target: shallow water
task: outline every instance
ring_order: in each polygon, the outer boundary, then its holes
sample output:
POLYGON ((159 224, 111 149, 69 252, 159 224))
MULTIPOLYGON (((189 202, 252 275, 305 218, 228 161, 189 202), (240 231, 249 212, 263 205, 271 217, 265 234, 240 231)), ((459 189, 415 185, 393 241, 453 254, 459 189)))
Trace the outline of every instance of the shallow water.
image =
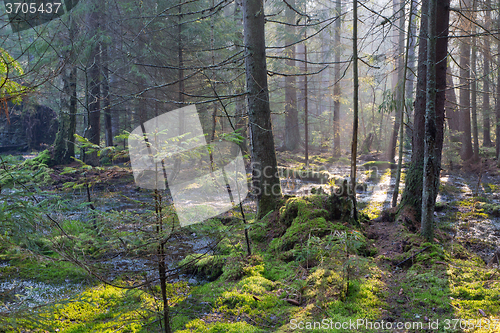
POLYGON ((83 291, 85 287, 81 284, 75 284, 68 281, 67 283, 58 285, 28 280, 13 279, 8 281, 0 282, 0 312, 10 312, 24 308, 31 308, 42 305, 46 305, 56 301, 69 298, 75 294, 83 291))

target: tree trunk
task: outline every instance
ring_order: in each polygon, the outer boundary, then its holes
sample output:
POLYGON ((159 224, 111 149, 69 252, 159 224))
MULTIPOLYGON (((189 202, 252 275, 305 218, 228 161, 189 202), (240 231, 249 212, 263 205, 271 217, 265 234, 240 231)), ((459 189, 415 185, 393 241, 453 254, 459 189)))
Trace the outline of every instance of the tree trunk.
POLYGON ((109 66, 108 47, 106 43, 102 43, 102 62, 103 66, 102 71, 103 79, 102 83, 103 105, 104 112, 105 130, 105 143, 107 147, 113 146, 112 118, 111 103, 110 93, 109 76, 109 66))
MULTIPOLYGON (((427 109, 427 85, 429 81, 427 75, 427 33, 428 24, 427 19, 428 15, 421 15, 421 21, 418 72, 417 83, 417 96, 415 102, 414 125, 412 146, 413 150, 412 158, 406 178, 406 185, 400 205, 400 209, 409 210, 415 214, 417 222, 426 218, 425 224, 430 221, 427 209, 434 207, 438 189, 443 141, 444 113, 447 64, 446 60, 447 54, 449 19, 449 0, 441 1, 437 0, 435 14, 439 19, 436 23, 435 35, 437 39, 432 63, 435 65, 434 89, 428 93, 435 94, 433 109, 426 119, 427 109), (427 153, 428 162, 426 171, 427 187, 425 195, 425 201, 423 201, 424 193, 423 187, 424 169, 424 155, 425 144, 428 144, 427 153), (434 141, 425 143, 424 138, 434 141), (430 122, 426 128, 426 120, 430 122), (422 212, 428 215, 423 217, 422 212), (434 143, 433 153, 431 148, 434 143), (433 170, 434 174, 429 173, 433 170)), ((429 13, 429 1, 424 1, 422 5, 422 13, 429 13)), ((424 234, 428 234, 428 227, 432 229, 432 225, 427 224, 421 230, 424 234)))
POLYGON ((434 193, 437 189, 436 182, 436 169, 438 168, 435 154, 436 134, 436 62, 436 10, 437 0, 430 0, 428 12, 428 27, 427 58, 428 62, 427 71, 427 85, 426 104, 425 127, 424 164, 423 177, 422 208, 421 233, 427 240, 432 240, 433 236, 434 204, 434 193))
MULTIPOLYGON (((70 61, 63 70, 63 95, 64 93, 63 103, 64 107, 68 110, 69 116, 63 113, 60 119, 61 119, 60 126, 54 144, 54 158, 57 164, 65 164, 70 162, 75 155, 74 135, 76 132, 77 95, 76 87, 77 71, 77 67, 70 61)), ((68 17, 69 35, 69 42, 71 43, 76 40, 77 27, 74 19, 70 16, 68 17)), ((68 52, 68 58, 71 58, 70 52, 68 52)))
MULTIPOLYGON (((77 67, 73 63, 69 75, 69 126, 67 134, 67 148, 66 153, 65 160, 71 161, 71 158, 75 157, 75 143, 76 123, 77 105, 78 101, 77 96, 77 67)), ((69 33, 70 41, 76 40, 78 30, 75 20, 69 15, 69 33)))
MULTIPOLYGON (((89 28, 89 35, 97 39, 93 40, 87 67, 89 83, 88 84, 88 97, 89 129, 88 138, 91 143, 98 145, 100 144, 100 105, 101 93, 100 88, 101 84, 100 73, 101 63, 100 54, 100 43, 98 40, 97 36, 100 24, 99 23, 100 6, 98 2, 94 1, 93 3, 94 7, 89 14, 89 20, 88 24, 89 28)), ((86 160, 89 165, 97 166, 99 163, 99 159, 96 150, 88 155, 86 160)))
MULTIPOLYGON (((399 187, 402 169, 403 152, 404 144, 404 121, 403 116, 406 110, 406 80, 403 80, 401 90, 402 94, 401 98, 402 102, 401 109, 401 113, 400 134, 399 147, 398 162, 397 171, 394 190, 392 200, 392 207, 396 207, 399 193, 399 187)), ((407 78, 409 52, 411 40, 411 29, 413 9, 414 2, 412 0, 410 3, 410 8, 408 28, 408 32, 406 48, 404 60, 404 67, 403 78, 407 78)), ((404 26, 402 30, 404 31, 404 26)))
POLYGON ((393 0, 394 16, 399 17, 398 22, 398 41, 397 56, 396 81, 393 86, 397 108, 396 106, 395 120, 389 146, 387 157, 389 161, 393 162, 395 157, 395 152, 397 144, 398 136, 400 129, 400 124, 402 120, 402 109, 404 101, 402 101, 402 93, 404 77, 404 56, 403 58, 404 50, 404 1, 397 2, 396 0, 393 0))
MULTIPOLYGON (((410 46, 408 52, 408 64, 406 91, 406 99, 413 101, 414 99, 414 82, 416 78, 415 74, 415 59, 416 37, 416 25, 415 21, 418 16, 417 0, 411 0, 410 9, 412 11, 410 14, 412 19, 409 23, 409 36, 410 40, 409 44, 410 46)), ((413 126, 413 110, 412 106, 407 108, 408 125, 406 128, 406 136, 409 142, 412 138, 413 126)))
POLYGON ((309 100, 308 91, 308 79, 307 72, 308 74, 307 57, 307 46, 304 41, 304 66, 305 70, 304 81, 304 134, 305 156, 305 163, 307 168, 309 165, 309 122, 308 124, 309 116, 309 111, 308 98, 309 100))
MULTIPOLYGON (((435 107, 436 117, 436 143, 435 147, 436 151, 436 181, 438 185, 441 167, 442 152, 444 137, 444 128, 445 112, 447 77, 448 38, 449 30, 450 0, 437 0, 437 12, 436 33, 437 38, 436 47, 436 103, 435 107)), ((435 201, 438 193, 437 188, 434 194, 434 201, 435 201)))
POLYGON ((67 150, 67 157, 69 161, 73 157, 75 157, 75 141, 76 125, 77 103, 77 67, 73 66, 70 73, 69 78, 70 95, 69 114, 69 126, 67 134, 67 139, 68 143, 67 150))
POLYGON ((257 218, 261 218, 276 208, 277 201, 281 196, 280 181, 277 172, 277 164, 272 129, 267 78, 265 44, 264 11, 263 0, 243 0, 245 59, 245 65, 248 97, 247 97, 250 128, 253 169, 253 181, 258 201, 257 218))
MULTIPOLYGON (((246 118, 247 110, 246 112, 245 97, 243 96, 239 96, 235 98, 235 109, 236 107, 235 116, 236 120, 235 125, 236 129, 244 138, 243 142, 239 145, 244 155, 250 154, 247 143, 248 131, 247 132, 248 123, 246 118)), ((243 27, 243 19, 241 13, 241 9, 242 5, 241 0, 235 0, 234 19, 237 26, 237 30, 235 34, 235 44, 240 45, 243 43, 243 35, 242 31, 243 27)), ((235 83, 235 93, 238 95, 243 94, 245 90, 245 83, 239 78, 235 83)))
POLYGON ((340 65, 340 57, 341 51, 340 40, 341 18, 341 0, 336 0, 336 14, 337 16, 335 24, 334 43, 334 79, 333 96, 334 100, 333 105, 333 157, 336 158, 340 157, 341 153, 340 146, 340 105, 341 91, 340 82, 341 78, 340 65))
POLYGON ((351 217, 357 222, 356 184, 356 171, 357 149, 358 123, 358 106, 359 100, 358 93, 359 89, 358 74, 358 66, 357 29, 357 22, 358 18, 357 13, 357 0, 353 0, 353 70, 353 79, 354 83, 353 100, 353 127, 351 151, 351 172, 350 176, 351 180, 352 204, 352 208, 351 217))
MULTIPOLYGON (((483 147, 492 147, 493 145, 491 138, 491 132, 490 115, 491 111, 490 98, 490 84, 488 75, 490 72, 490 62, 491 56, 490 47, 491 39, 489 35, 485 35, 483 38, 483 56, 484 62, 483 75, 483 104, 482 108, 483 120, 483 147)), ((485 0, 485 29, 489 30, 491 26, 491 5, 490 0, 485 0)))
MULTIPOLYGON (((459 59, 460 73, 460 105, 462 141, 461 156, 463 160, 468 160, 473 156, 472 141, 470 110, 470 58, 471 50, 469 37, 463 37, 460 41, 460 55, 459 59)), ((470 22, 467 18, 461 17, 461 33, 464 35, 468 35, 471 33, 470 22)), ((460 0, 461 9, 465 16, 471 16, 466 12, 472 8, 470 8, 470 0, 460 0)))
MULTIPOLYGON (((285 76, 285 123, 284 148, 287 150, 292 151, 298 148, 300 140, 299 130, 297 102, 296 76, 285 76)), ((292 25, 295 24, 295 12, 287 6, 285 10, 286 20, 290 25, 285 26, 285 45, 289 45, 291 46, 285 47, 285 55, 288 58, 285 63, 287 67, 287 71, 291 74, 295 73, 295 49, 295 45, 290 45, 294 43, 295 33, 295 27, 292 25)), ((288 2, 290 6, 295 7, 295 0, 292 0, 288 2)))
MULTIPOLYGON (((472 121, 473 143, 473 157, 476 162, 479 158, 479 145, 477 117, 477 91, 476 72, 477 52, 476 45, 476 41, 474 37, 472 37, 472 43, 471 68, 470 79, 471 77, 471 107, 472 121)), ((473 35, 475 32, 475 27, 472 30, 473 35)))
MULTIPOLYGON (((500 167, 500 75, 497 75, 497 85, 496 89, 497 95, 495 109, 495 116, 496 124, 495 128, 496 140, 496 153, 497 163, 500 167)), ((500 39, 497 39, 497 53, 499 56, 497 57, 497 61, 500 62, 500 39)), ((499 17, 499 22, 496 23, 500 25, 500 19, 499 17)))
POLYGON ((460 131, 460 114, 459 110, 452 76, 449 68, 447 72, 446 83, 447 87, 446 94, 446 100, 445 107, 446 117, 448 120, 448 124, 450 131, 452 141, 460 141, 460 137, 458 134, 460 131))
MULTIPOLYGON (((420 220, 421 216, 422 200, 422 182, 424 151, 425 121, 427 79, 427 15, 421 15, 419 40, 416 96, 414 106, 413 133, 412 142, 412 153, 411 162, 405 180, 405 187, 400 204, 400 208, 408 208, 416 215, 416 219, 420 220)), ((421 13, 428 13, 428 1, 422 1, 421 13)))

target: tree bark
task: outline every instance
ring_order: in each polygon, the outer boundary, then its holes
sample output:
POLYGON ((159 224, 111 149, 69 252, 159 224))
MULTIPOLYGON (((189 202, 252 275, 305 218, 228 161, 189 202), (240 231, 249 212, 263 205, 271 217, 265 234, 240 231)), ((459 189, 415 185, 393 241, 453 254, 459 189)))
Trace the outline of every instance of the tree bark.
POLYGON ((427 240, 432 240, 433 236, 434 191, 436 190, 436 174, 435 170, 437 169, 435 152, 436 134, 436 67, 436 4, 437 0, 429 0, 428 22, 427 64, 427 86, 426 103, 425 126, 424 164, 423 179, 422 204, 422 212, 421 233, 427 240))
MULTIPOLYGON (((425 120, 427 80, 427 15, 421 15, 419 39, 417 77, 416 96, 414 104, 414 112, 411 162, 405 180, 405 187, 400 204, 400 208, 408 207, 416 215, 416 219, 420 221, 422 202, 422 182, 424 151, 425 120)), ((429 1, 422 1, 421 13, 428 13, 429 1)))
POLYGON ((112 116, 111 105, 110 91, 109 76, 109 66, 108 47, 106 43, 102 43, 102 76, 103 74, 102 88, 104 116, 105 126, 105 143, 107 147, 113 146, 112 116))
MULTIPOLYGON (((300 140, 297 104, 296 76, 285 76, 285 133, 284 148, 287 150, 292 151, 298 148, 300 140)), ((295 33, 295 27, 292 25, 295 24, 295 12, 287 6, 285 10, 286 21, 290 24, 285 27, 285 45, 289 45, 289 46, 285 48, 285 56, 288 58, 285 62, 287 69, 290 74, 295 73, 295 61, 294 59, 296 54, 295 49, 295 45, 291 45, 294 41, 295 33)), ((295 0, 292 0, 288 2, 290 6, 295 7, 295 0)))
MULTIPOLYGON (((496 140, 496 151, 497 165, 499 165, 500 167, 500 75, 497 75, 497 85, 496 89, 497 95, 495 109, 495 116, 496 124, 495 128, 496 140)), ((500 39, 497 39, 497 53, 499 56, 497 57, 497 61, 500 62, 500 39)), ((499 22, 496 23, 500 25, 500 19, 499 17, 499 22)), ((500 5, 500 0, 499 3, 500 5)))
POLYGON ((307 46, 304 41, 304 74, 305 72, 304 79, 304 135, 305 157, 305 163, 307 168, 309 165, 309 121, 308 123, 309 117, 309 108, 308 101, 309 97, 308 90, 308 79, 307 72, 308 74, 307 53, 307 46))
POLYGON ((456 95, 452 76, 449 68, 447 72, 446 83, 447 87, 446 94, 446 100, 445 107, 446 117, 448 120, 448 124, 450 131, 452 141, 460 141, 460 138, 458 134, 460 130, 460 113, 458 108, 457 99, 456 95))
MULTIPOLYGON (((100 122, 100 108, 101 92, 100 88, 101 84, 100 75, 101 62, 100 55, 100 41, 98 40, 99 22, 100 6, 98 2, 92 1, 93 7, 89 15, 88 25, 89 27, 89 35, 93 37, 90 54, 87 67, 88 82, 88 101, 89 125, 88 138, 91 143, 98 145, 100 144, 100 131, 101 127, 100 122)), ((86 160, 89 165, 95 166, 99 165, 99 159, 96 151, 89 153, 86 160)))
POLYGON ((246 78, 248 95, 247 99, 250 128, 254 187, 258 200, 257 218, 261 218, 276 208, 277 201, 281 196, 280 181, 277 172, 277 166, 271 120, 267 79, 265 44, 264 11, 263 0, 243 0, 244 33, 246 78))
POLYGON ((334 43, 334 79, 333 96, 334 100, 333 105, 333 157, 337 158, 341 156, 340 141, 340 108, 341 104, 340 102, 341 94, 340 79, 341 81, 340 62, 340 56, 341 52, 340 41, 341 17, 341 0, 336 0, 336 14, 337 16, 335 24, 334 43))
MULTIPOLYGON (((471 50, 469 37, 463 37, 460 41, 460 55, 459 59, 460 71, 460 105, 462 141, 461 156, 463 160, 469 160, 473 155, 471 126, 470 107, 470 58, 471 50)), ((462 34, 467 35, 471 34, 470 21, 466 18, 461 17, 461 30, 462 34)), ((470 8, 470 0, 461 0, 460 3, 464 16, 471 16, 466 12, 472 8, 470 8)))
MULTIPOLYGON (((247 114, 244 96, 239 96, 235 98, 235 109, 236 107, 235 116, 236 120, 235 125, 236 129, 244 138, 243 142, 240 145, 241 151, 242 149, 244 155, 250 154, 247 141, 248 139, 248 132, 247 130, 248 124, 246 116, 247 114)), ((241 14, 241 9, 242 5, 241 0, 236 0, 235 3, 234 15, 234 19, 237 25, 237 29, 235 35, 235 44, 240 45, 243 43, 243 18, 241 14)), ((235 93, 238 95, 243 94, 245 90, 245 84, 243 80, 239 79, 235 83, 235 93)))
MULTIPOLYGON (((437 184, 439 184, 439 178, 441 167, 442 152, 444 137, 445 106, 446 100, 447 76, 448 39, 449 31, 450 0, 437 0, 437 11, 436 34, 437 38, 436 47, 436 103, 435 107, 436 113, 436 126, 437 130, 436 135, 436 157, 437 163, 436 174, 437 184)), ((434 201, 435 201, 438 193, 437 189, 434 194, 434 201)))
MULTIPOLYGON (((477 52, 476 45, 476 41, 474 37, 472 37, 471 62, 471 75, 470 73, 471 81, 471 106, 472 122, 473 144, 473 157, 476 162, 479 158, 479 146, 477 114, 477 91, 476 72, 477 52)), ((472 33, 475 34, 475 30, 473 27, 472 33)))
MULTIPOLYGON (((500 75, 497 75, 497 84, 496 91, 497 95, 495 109, 495 115, 496 125, 495 129, 496 139, 496 153, 497 163, 500 167, 500 75)), ((497 40, 497 53, 499 56, 497 57, 497 61, 500 62, 500 40, 497 40)))
POLYGON ((358 108, 359 100, 358 93, 359 89, 358 74, 358 65, 357 30, 357 23, 358 19, 357 12, 357 0, 353 0, 353 71, 353 79, 354 83, 353 100, 353 127, 351 151, 351 172, 350 176, 351 180, 352 208, 351 217, 357 222, 356 184, 356 170, 358 125, 358 108))
MULTIPOLYGON (((490 61, 491 57, 490 46, 491 39, 489 35, 482 36, 484 41, 483 46, 483 58, 484 62, 483 75, 483 105, 482 109, 483 119, 483 147, 492 147, 493 145, 491 138, 491 132, 490 115, 491 111, 490 98, 490 85, 489 78, 488 74, 490 73, 490 61)), ((491 26, 491 5, 490 0, 485 0, 485 29, 489 30, 491 26)))
MULTIPOLYGON (((406 185, 400 205, 400 209, 409 209, 415 213, 418 221, 422 219, 423 170, 424 150, 424 138, 426 137, 425 124, 425 120, 427 97, 427 59, 428 55, 427 48, 427 15, 421 15, 421 21, 417 85, 417 93, 415 102, 414 123, 412 146, 413 149, 411 163, 406 176, 406 185)), ((436 91, 435 98, 435 160, 434 177, 435 181, 434 186, 438 187, 443 143, 444 112, 446 85, 448 32, 449 24, 449 0, 437 0, 437 10, 436 35, 437 39, 435 53, 435 87, 436 91)), ((422 4, 422 12, 425 13, 429 11, 429 2, 425 0, 422 4)), ((437 189, 433 194, 433 200, 435 204, 437 194, 437 189)))
POLYGON ((70 73, 69 78, 70 97, 69 112, 69 126, 67 134, 67 139, 68 143, 67 150, 67 156, 68 160, 75 156, 75 138, 74 136, 76 132, 76 124, 77 104, 78 100, 77 99, 77 67, 73 66, 70 73))
POLYGON ((396 102, 395 121, 393 127, 392 135, 390 140, 388 153, 387 157, 389 161, 394 162, 395 154, 400 128, 400 124, 403 120, 401 111, 403 107, 402 95, 402 91, 404 76, 404 56, 403 58, 404 50, 404 1, 399 1, 393 0, 394 16, 399 17, 398 22, 398 43, 397 54, 396 81, 393 85, 394 93, 396 102))
MULTIPOLYGON (((411 0, 411 4, 410 6, 412 11, 410 14, 412 19, 409 23, 410 31, 409 30, 410 42, 410 46, 408 52, 408 65, 406 91, 406 99, 414 100, 414 82, 416 78, 415 73, 415 58, 416 36, 416 25, 415 21, 418 16, 417 0, 411 0)), ((413 119, 413 107, 408 107, 407 118, 408 116, 408 125, 406 128, 406 136, 409 142, 411 140, 413 133, 413 119)))
MULTIPOLYGON (((401 109, 401 115, 402 120, 400 123, 400 136, 399 145, 398 162, 397 171, 394 190, 392 200, 392 207, 396 207, 399 194, 399 187, 402 169, 403 152, 404 144, 404 121, 403 116, 406 110, 406 80, 404 79, 402 83, 401 91, 402 95, 401 98, 402 102, 401 109)), ((411 31, 413 8, 414 2, 410 1, 410 7, 407 42, 405 50, 403 79, 407 77, 409 54, 409 50, 411 46, 411 31)))

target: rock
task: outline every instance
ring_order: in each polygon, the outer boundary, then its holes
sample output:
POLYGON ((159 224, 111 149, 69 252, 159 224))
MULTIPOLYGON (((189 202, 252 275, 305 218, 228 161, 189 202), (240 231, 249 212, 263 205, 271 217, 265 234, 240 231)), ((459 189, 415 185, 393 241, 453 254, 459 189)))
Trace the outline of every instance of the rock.
POLYGON ((0 122, 0 147, 13 147, 17 149, 23 149, 27 146, 29 148, 40 149, 41 145, 46 144, 50 145, 54 142, 56 134, 58 130, 59 123, 56 112, 49 107, 37 104, 23 103, 20 105, 15 105, 9 104, 9 123, 5 117, 0 122))

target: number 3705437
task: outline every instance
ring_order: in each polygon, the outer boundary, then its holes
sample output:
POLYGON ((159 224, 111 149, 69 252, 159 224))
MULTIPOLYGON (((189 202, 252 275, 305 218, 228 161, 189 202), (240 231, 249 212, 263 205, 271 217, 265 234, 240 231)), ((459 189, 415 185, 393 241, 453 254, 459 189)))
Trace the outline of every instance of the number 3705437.
POLYGON ((61 2, 50 2, 38 4, 36 3, 19 2, 15 3, 5 3, 7 15, 12 13, 17 14, 30 14, 43 13, 48 14, 55 13, 57 14, 62 4, 61 2))

